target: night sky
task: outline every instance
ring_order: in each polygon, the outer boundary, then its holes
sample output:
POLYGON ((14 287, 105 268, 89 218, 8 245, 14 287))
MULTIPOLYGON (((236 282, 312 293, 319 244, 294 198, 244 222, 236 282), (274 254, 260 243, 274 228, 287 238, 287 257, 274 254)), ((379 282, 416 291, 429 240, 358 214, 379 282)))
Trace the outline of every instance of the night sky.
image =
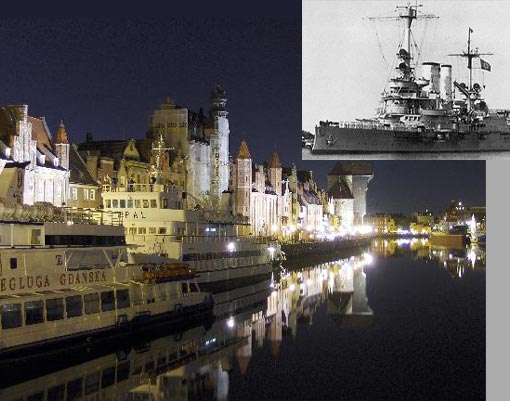
MULTIPOLYGON (((236 154, 241 140, 246 139, 255 162, 268 161, 276 149, 285 165, 295 164, 300 168, 312 170, 319 183, 325 185, 327 173, 335 162, 301 161, 301 23, 298 17, 261 18, 219 18, 200 15, 192 18, 166 18, 66 19, 3 19, 0 25, 0 73, 3 79, 0 95, 0 104, 29 104, 29 115, 45 116, 51 131, 55 132, 60 119, 64 120, 70 140, 78 143, 84 140, 86 131, 93 133, 93 139, 144 138, 150 114, 169 95, 177 104, 198 111, 199 107, 209 108, 209 96, 216 83, 221 83, 227 92, 229 117, 231 128, 231 153, 236 154)), ((369 187, 368 204, 369 212, 398 210, 409 212, 427 207, 437 211, 444 208, 450 199, 461 198, 467 204, 485 205, 485 162, 406 161, 402 162, 374 162, 375 176, 369 187)))

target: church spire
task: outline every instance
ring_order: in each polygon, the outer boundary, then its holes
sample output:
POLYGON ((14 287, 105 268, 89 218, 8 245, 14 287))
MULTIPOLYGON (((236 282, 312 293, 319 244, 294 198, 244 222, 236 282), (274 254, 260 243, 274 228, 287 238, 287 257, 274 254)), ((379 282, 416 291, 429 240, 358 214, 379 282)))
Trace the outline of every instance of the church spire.
POLYGON ((246 141, 242 140, 240 146, 239 151, 237 157, 239 159, 250 159, 252 158, 247 145, 246 141))
POLYGON ((70 143, 68 141, 67 135, 63 121, 62 119, 61 122, 57 130, 55 142, 55 144, 66 144, 70 143))
POLYGON ((276 151, 272 153, 273 154, 269 164, 269 168, 280 168, 282 167, 280 159, 276 151))

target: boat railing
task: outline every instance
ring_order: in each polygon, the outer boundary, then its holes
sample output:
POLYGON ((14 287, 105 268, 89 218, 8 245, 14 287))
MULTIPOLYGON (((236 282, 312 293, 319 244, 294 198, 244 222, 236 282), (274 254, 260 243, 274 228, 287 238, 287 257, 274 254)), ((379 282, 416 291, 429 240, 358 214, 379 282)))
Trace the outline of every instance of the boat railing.
POLYGON ((363 129, 395 131, 404 131, 408 132, 410 131, 417 132, 420 130, 417 128, 411 127, 403 125, 402 126, 394 125, 390 125, 379 123, 373 122, 351 121, 341 121, 335 127, 343 128, 356 129, 363 129))

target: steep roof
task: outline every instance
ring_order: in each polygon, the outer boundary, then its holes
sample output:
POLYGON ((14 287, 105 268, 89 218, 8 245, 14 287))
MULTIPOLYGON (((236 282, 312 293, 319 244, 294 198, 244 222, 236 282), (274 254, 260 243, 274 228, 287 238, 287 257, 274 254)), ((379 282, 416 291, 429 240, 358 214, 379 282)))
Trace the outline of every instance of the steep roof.
POLYGON ((354 161, 352 162, 337 162, 328 174, 329 175, 373 175, 373 168, 371 164, 367 162, 362 162, 354 161))
POLYGON ((282 167, 280 159, 277 153, 275 152, 274 152, 271 159, 269 164, 269 168, 280 168, 282 167))
POLYGON ((339 180, 328 190, 328 194, 334 199, 354 199, 353 195, 348 186, 343 180, 339 180))
POLYGON ((76 145, 71 145, 69 153, 69 165, 70 175, 69 182, 74 183, 88 185, 99 185, 90 174, 87 168, 86 164, 78 153, 76 145))
POLYGON ((55 144, 68 144, 68 141, 67 134, 62 120, 57 130, 57 131, 55 139, 55 144))
POLYGON ((242 140, 240 146, 239 151, 237 157, 239 159, 251 159, 251 155, 248 148, 246 141, 242 140))

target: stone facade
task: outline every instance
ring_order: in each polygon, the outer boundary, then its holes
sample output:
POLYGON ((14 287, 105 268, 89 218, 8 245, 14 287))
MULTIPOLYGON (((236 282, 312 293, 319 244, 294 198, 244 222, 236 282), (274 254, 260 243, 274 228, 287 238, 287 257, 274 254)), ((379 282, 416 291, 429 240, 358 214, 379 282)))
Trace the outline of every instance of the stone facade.
POLYGON ((53 141, 45 119, 28 116, 28 105, 10 105, 0 108, 0 160, 2 160, 3 170, 0 176, 0 197, 24 204, 31 205, 37 202, 48 202, 56 206, 66 205, 68 193, 69 175, 69 146, 63 123, 57 133, 57 140, 53 141))

